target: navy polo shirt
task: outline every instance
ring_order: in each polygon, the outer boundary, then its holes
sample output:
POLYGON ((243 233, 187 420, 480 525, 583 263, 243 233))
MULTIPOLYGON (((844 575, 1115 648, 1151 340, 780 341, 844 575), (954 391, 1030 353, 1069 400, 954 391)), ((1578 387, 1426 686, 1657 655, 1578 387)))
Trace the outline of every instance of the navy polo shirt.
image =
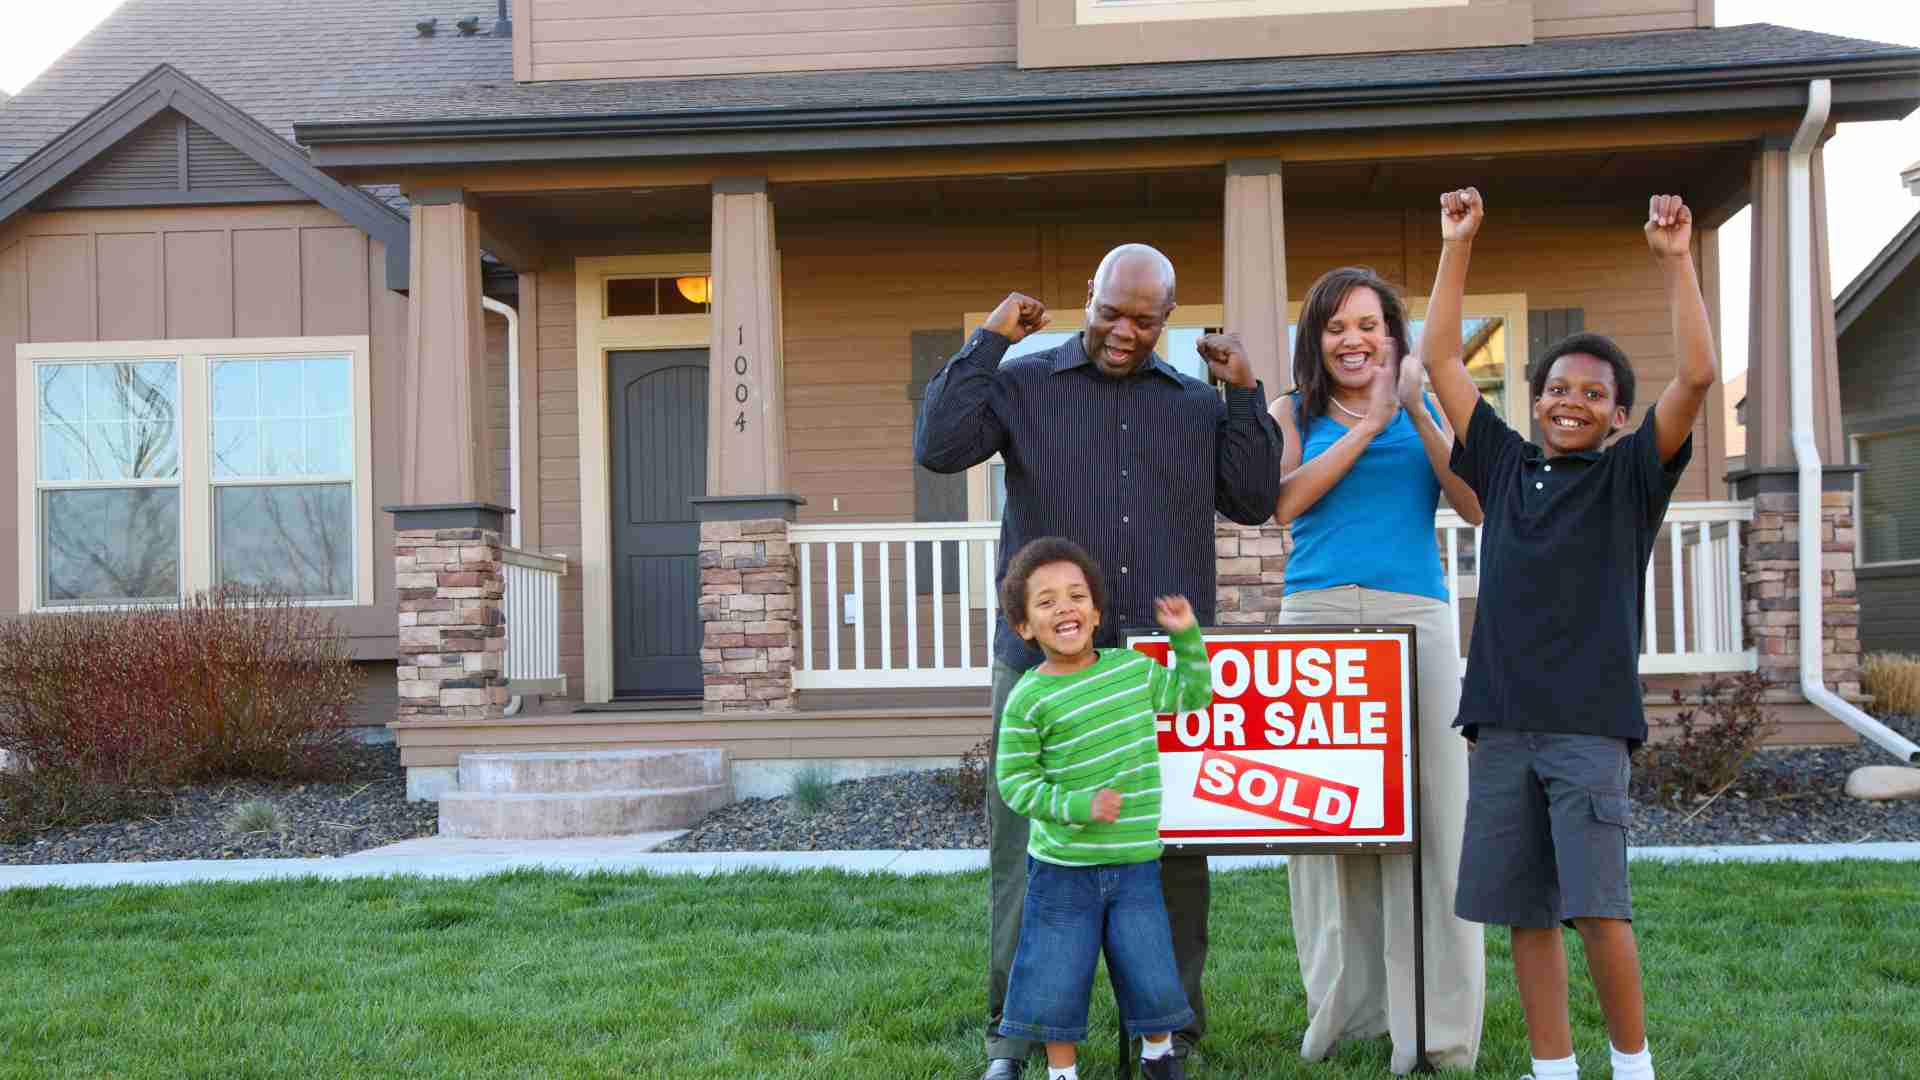
POLYGON ((1660 461, 1651 407, 1638 427, 1604 450, 1553 457, 1509 428, 1483 400, 1451 456, 1451 468, 1475 490, 1485 513, 1480 552, 1480 586, 1457 725, 1472 740, 1483 725, 1526 731, 1613 736, 1637 747, 1647 735, 1638 664, 1644 615, 1643 581, 1671 495, 1691 456, 1691 436, 1667 462, 1660 461))

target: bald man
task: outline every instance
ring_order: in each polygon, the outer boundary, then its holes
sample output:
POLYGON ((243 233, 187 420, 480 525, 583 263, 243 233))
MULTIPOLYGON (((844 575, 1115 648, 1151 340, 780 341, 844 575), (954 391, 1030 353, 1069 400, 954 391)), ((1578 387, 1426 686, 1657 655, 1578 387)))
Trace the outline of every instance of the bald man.
MULTIPOLYGON (((1278 500, 1280 437, 1237 337, 1217 334, 1202 338, 1198 350, 1224 391, 1176 371, 1153 352, 1175 306, 1175 270, 1164 254, 1146 245, 1128 244, 1109 251, 1088 283, 1084 331, 1050 349, 1000 363, 1008 349, 1051 322, 1044 304, 1020 292, 1008 296, 929 384, 915 434, 915 461, 934 472, 956 473, 1000 455, 1005 463, 1006 499, 995 579, 1003 577, 1008 557, 1033 538, 1064 535, 1083 546, 1103 567, 1110 592, 1095 646, 1120 647, 1123 629, 1152 626, 1155 594, 1184 593, 1203 627, 1215 617, 1215 511, 1248 526, 1268 521, 1278 500)), ((986 783, 991 870, 986 1080, 1013 1080, 1037 1045, 998 1034, 1026 886, 1027 819, 1009 809, 999 795, 990 763, 986 783)), ((1175 1054, 1185 1060, 1204 1031, 1205 1007, 1201 986, 1207 943, 1209 875, 1204 855, 1163 859, 1163 886, 1181 980, 1197 1017, 1190 1029, 1175 1033, 1175 1054)), ((996 742, 1004 701, 1021 674, 1042 660, 1038 650, 1014 633, 1002 616, 994 629, 993 710, 996 742)))

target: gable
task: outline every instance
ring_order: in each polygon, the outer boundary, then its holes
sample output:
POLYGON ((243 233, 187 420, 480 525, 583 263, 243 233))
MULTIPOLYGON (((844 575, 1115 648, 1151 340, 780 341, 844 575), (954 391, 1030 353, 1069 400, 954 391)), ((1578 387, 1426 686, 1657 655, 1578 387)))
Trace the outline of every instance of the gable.
POLYGON ((176 110, 164 109, 86 165, 35 204, 41 209, 302 201, 310 201, 307 196, 240 149, 176 110))

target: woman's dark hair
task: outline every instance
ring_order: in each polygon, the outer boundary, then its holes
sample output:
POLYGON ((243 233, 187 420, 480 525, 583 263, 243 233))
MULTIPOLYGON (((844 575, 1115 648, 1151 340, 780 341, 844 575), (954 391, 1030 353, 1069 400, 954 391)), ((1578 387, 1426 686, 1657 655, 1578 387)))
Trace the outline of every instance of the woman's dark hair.
POLYGON ((1072 541, 1062 537, 1050 536, 1033 540, 1018 550, 1010 560, 1000 586, 1001 605, 1009 626, 1017 627, 1027 621, 1027 583, 1034 571, 1044 565, 1060 562, 1072 563, 1080 568, 1086 579, 1096 612, 1104 612, 1106 607, 1106 592, 1104 579, 1099 566, 1086 551, 1072 541))
POLYGON ((1554 344, 1534 363, 1529 377, 1532 399, 1537 400, 1542 396, 1553 364, 1562 356, 1579 353, 1594 356, 1610 366, 1615 384, 1615 405, 1630 412, 1635 398, 1635 375, 1624 352, 1610 339, 1597 333, 1584 332, 1571 335, 1554 344))
POLYGON ((1311 287, 1302 305, 1293 349, 1293 372, 1296 400, 1295 420, 1303 440, 1311 421, 1328 413, 1332 393, 1330 376, 1326 370, 1321 342, 1322 333, 1351 292, 1358 287, 1371 288, 1379 298, 1389 337, 1394 341, 1398 354, 1396 361, 1411 354, 1411 342, 1405 308, 1396 290, 1369 267, 1343 267, 1326 273, 1311 287))

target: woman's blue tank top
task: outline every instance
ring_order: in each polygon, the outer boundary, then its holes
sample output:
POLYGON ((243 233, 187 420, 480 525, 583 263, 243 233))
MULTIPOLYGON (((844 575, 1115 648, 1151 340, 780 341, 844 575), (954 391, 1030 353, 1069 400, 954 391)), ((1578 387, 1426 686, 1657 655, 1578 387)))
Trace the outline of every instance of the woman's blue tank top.
MULTIPOLYGON (((1292 524, 1293 548, 1286 567, 1285 593, 1350 585, 1447 600, 1435 529, 1435 515, 1441 491, 1415 425, 1402 409, 1385 431, 1371 441, 1346 475, 1292 524)), ((1302 465, 1323 453, 1349 430, 1328 417, 1312 421, 1302 448, 1302 465)), ((1425 406, 1437 417, 1429 400, 1425 406)))

